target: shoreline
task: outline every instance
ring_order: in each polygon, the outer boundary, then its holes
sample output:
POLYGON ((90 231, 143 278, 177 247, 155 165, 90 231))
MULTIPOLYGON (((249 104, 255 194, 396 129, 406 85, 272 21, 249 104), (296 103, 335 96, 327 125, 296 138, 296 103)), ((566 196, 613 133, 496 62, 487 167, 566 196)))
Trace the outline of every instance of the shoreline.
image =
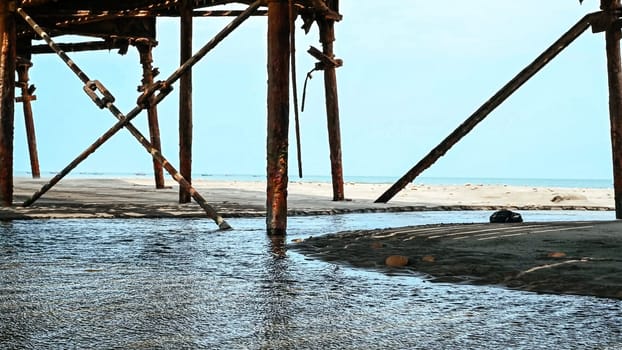
MULTIPOLYGON (((412 239, 401 235, 431 227, 449 235, 461 235, 465 228, 487 234, 495 230, 504 231, 513 226, 483 223, 476 227, 447 223, 432 225, 357 231, 322 235, 287 246, 316 258, 347 263, 357 267, 386 269, 383 264, 387 254, 406 255, 411 263, 406 267, 419 275, 426 274, 435 281, 499 284, 518 289, 540 292, 579 294, 622 299, 622 267, 617 257, 622 245, 622 221, 607 221, 584 228, 582 223, 572 222, 518 224, 518 230, 537 225, 554 225, 539 231, 547 233, 510 235, 502 239, 486 241, 486 246, 476 239, 455 241, 451 239, 427 240, 414 235, 412 239), (555 268, 539 269, 537 273, 523 273, 531 268, 573 260, 555 268), (564 252, 570 259, 557 260, 546 255, 553 252, 564 252)), ((346 183, 345 188, 348 201, 332 202, 332 184, 291 182, 289 187, 288 206, 290 215, 324 215, 356 213, 423 211, 480 210, 491 211, 503 208, 521 210, 613 210, 613 189, 547 188, 494 185, 410 185, 392 201, 387 204, 374 203, 375 198, 389 185, 346 183)), ((196 203, 178 204, 178 185, 167 180, 169 188, 157 190, 149 179, 64 179, 31 207, 24 208, 17 205, 39 189, 47 181, 20 178, 15 181, 15 207, 0 208, 0 220, 116 218, 205 218, 206 214, 196 203)), ((225 218, 265 216, 265 182, 258 182, 194 180, 193 185, 225 218)))
MULTIPOLYGON (((520 186, 473 184, 457 185, 440 185, 410 184, 391 201, 385 204, 373 202, 391 184, 345 183, 344 187, 347 201, 332 202, 332 187, 331 183, 291 181, 288 190, 288 213, 292 216, 327 215, 354 213, 403 212, 420 211, 460 211, 471 210, 490 211, 505 209, 525 211, 532 210, 582 210, 609 211, 614 209, 613 189, 520 186)), ((10 220, 46 218, 135 218, 205 217, 205 213, 196 203, 178 204, 178 184, 167 178, 165 189, 155 189, 152 178, 65 178, 29 207, 23 208, 20 204, 47 183, 48 179, 34 179, 19 177, 14 180, 14 206, 0 209, 0 220, 10 220)), ((224 218, 265 216, 265 181, 221 181, 197 179, 192 184, 224 218)))

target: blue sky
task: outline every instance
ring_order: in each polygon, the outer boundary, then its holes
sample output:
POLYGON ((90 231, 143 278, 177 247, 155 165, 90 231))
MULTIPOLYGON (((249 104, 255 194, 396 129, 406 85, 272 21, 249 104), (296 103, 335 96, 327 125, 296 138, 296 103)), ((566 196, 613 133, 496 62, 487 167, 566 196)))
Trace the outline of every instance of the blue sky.
MULTIPOLYGON (((456 1, 441 7, 434 1, 393 0, 390 7, 380 2, 341 0, 342 22, 337 24, 336 55, 344 60, 344 66, 338 70, 344 170, 345 176, 401 176, 491 96, 585 14, 598 10, 598 2, 565 0, 499 2, 490 0, 456 1)), ((573 178, 612 178, 604 36, 588 31, 422 175, 432 177, 573 178)), ((265 174, 266 114, 266 18, 251 18, 197 65, 194 71, 194 125, 193 172, 201 174, 265 174)), ((61 169, 116 121, 110 113, 97 109, 82 91, 81 83, 55 55, 36 55, 30 81, 37 86, 37 100, 33 102, 41 168, 44 175, 61 169)), ((69 54, 91 78, 102 81, 117 98, 117 106, 126 113, 134 106, 142 73, 136 50, 131 48, 125 57, 113 51, 69 54)), ((310 175, 330 175, 323 92, 322 74, 317 71, 309 82, 305 111, 301 115, 302 143, 304 173, 310 175)), ((76 172, 148 173, 152 170, 150 157, 128 132, 123 130, 77 168, 76 172)), ((158 47, 154 50, 155 66, 160 68, 162 80, 178 66, 178 20, 166 19, 158 23, 158 47)), ((178 161, 177 97, 175 92, 159 105, 159 111, 164 155, 176 165, 178 161)), ((316 28, 307 35, 297 31, 298 82, 300 95, 306 72, 313 67, 313 59, 305 52, 311 44, 321 49, 316 28)), ((21 172, 30 170, 21 107, 16 104, 15 171, 21 172)), ((194 40, 197 50, 231 19, 195 19, 194 40)), ((290 179, 296 179, 294 132, 290 134, 290 179)), ((148 135, 145 113, 136 119, 135 125, 148 135)))

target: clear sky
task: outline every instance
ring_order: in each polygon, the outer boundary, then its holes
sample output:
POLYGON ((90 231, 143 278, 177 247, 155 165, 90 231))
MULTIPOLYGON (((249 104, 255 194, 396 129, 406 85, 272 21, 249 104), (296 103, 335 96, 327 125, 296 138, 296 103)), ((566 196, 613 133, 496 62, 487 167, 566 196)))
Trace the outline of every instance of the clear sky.
MULTIPOLYGON (((338 70, 344 170, 345 176, 401 176, 507 82, 585 14, 598 10, 599 1, 551 0, 496 1, 488 0, 456 1, 440 4, 434 1, 396 0, 389 2, 341 0, 342 22, 337 24, 336 55, 344 60, 344 66, 338 70)), ((604 35, 588 31, 486 119, 444 157, 422 175, 438 177, 569 178, 612 178, 604 35)), ((201 174, 265 174, 266 120, 266 17, 251 18, 197 65, 194 71, 194 127, 193 172, 201 174)), ((107 110, 100 111, 82 91, 81 83, 55 55, 36 55, 30 81, 38 87, 33 105, 42 174, 59 171, 116 121, 107 110)), ((126 113, 134 107, 142 73, 136 49, 131 48, 125 57, 109 51, 69 54, 91 78, 101 80, 115 96, 119 108, 126 113)), ((308 85, 306 107, 301 116, 303 162, 305 175, 330 175, 322 74, 316 71, 308 85)), ((124 129, 75 170, 79 172, 147 173, 152 170, 149 155, 124 129)), ((178 65, 179 22, 166 18, 158 21, 158 46, 154 51, 155 64, 164 80, 178 65)), ((177 97, 175 92, 159 105, 163 152, 174 164, 178 163, 177 97)), ((300 96, 306 72, 313 67, 313 60, 306 52, 310 44, 321 48, 316 27, 309 35, 297 31, 298 83, 300 96)), ((29 171, 29 164, 21 106, 16 104, 15 171, 29 171)), ((194 42, 197 50, 231 19, 195 19, 194 42)), ((290 136, 290 179, 296 179, 294 132, 290 136)), ((134 123, 147 135, 146 114, 141 114, 134 123)))

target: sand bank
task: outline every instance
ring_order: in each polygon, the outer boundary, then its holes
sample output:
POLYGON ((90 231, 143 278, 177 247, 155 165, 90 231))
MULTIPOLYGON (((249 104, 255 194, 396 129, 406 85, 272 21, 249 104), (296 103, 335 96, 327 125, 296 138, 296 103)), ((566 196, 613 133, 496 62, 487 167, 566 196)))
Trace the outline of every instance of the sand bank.
POLYGON ((348 264, 358 267, 377 269, 391 273, 414 274, 436 282, 446 282, 502 285, 516 289, 546 293, 586 295, 622 299, 622 260, 619 253, 622 249, 622 221, 606 222, 572 222, 505 224, 486 224, 433 225, 344 232, 314 237, 292 243, 289 248, 323 260, 348 264), (387 259, 391 256, 401 256, 406 265, 398 268, 387 266, 387 259))

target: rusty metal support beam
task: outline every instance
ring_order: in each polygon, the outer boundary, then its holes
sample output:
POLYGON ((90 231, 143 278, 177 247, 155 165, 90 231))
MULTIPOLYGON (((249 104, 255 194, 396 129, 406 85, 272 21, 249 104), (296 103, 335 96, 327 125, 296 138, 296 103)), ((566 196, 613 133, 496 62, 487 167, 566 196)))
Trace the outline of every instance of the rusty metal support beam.
MULTIPOLYGON (((142 85, 138 87, 140 92, 144 91, 154 84, 154 78, 158 73, 157 69, 154 69, 152 65, 153 61, 152 50, 156 43, 150 39, 145 38, 134 41, 134 43, 139 53, 140 61, 143 71, 142 85)), ((146 98, 149 130, 151 145, 161 153, 161 144, 157 105, 154 104, 155 97, 152 95, 146 98)), ((165 188, 165 183, 162 164, 157 159, 153 158, 153 165, 155 186, 158 190, 165 188)))
MULTIPOLYGON (((135 129, 130 122, 146 107, 145 102, 148 97, 157 92, 154 104, 160 103, 172 90, 172 85, 189 69, 199 61, 256 11, 263 1, 259 0, 253 3, 241 14, 219 32, 197 52, 185 62, 164 81, 160 82, 149 87, 139 99, 138 104, 125 117, 120 113, 115 115, 119 121, 61 171, 30 198, 24 202, 22 206, 28 206, 32 204, 97 149, 121 129, 125 127, 129 130, 135 129)), ((197 202, 218 225, 220 229, 227 229, 231 227, 203 198, 159 152, 152 147, 149 147, 150 143, 144 138, 136 137, 139 141, 153 156, 158 158, 165 168, 181 186, 189 188, 192 196, 197 202)), ((63 52, 59 50, 46 33, 22 10, 18 9, 19 14, 24 18, 51 47, 55 47, 57 52, 74 73, 83 81, 88 78, 63 52)))
MULTIPOLYGON (((192 162, 192 142, 193 137, 192 132, 193 128, 192 113, 192 70, 188 69, 180 78, 179 100, 179 150, 180 172, 191 184, 192 162)), ((184 0, 180 7, 180 65, 192 56, 192 39, 193 31, 192 0, 184 0)), ((179 190, 179 203, 188 203, 191 199, 188 192, 181 188, 179 190)))
POLYGON ((581 19, 538 57, 497 92, 492 98, 487 101, 437 146, 431 151, 375 201, 377 203, 386 203, 411 182, 426 169, 433 164, 475 127, 525 83, 584 32, 589 28, 591 19, 600 15, 600 12, 586 15, 581 19))
MULTIPOLYGON (((613 166, 614 196, 616 219, 622 219, 622 63, 620 41, 622 38, 622 33, 619 26, 615 24, 615 20, 612 20, 610 25, 605 32, 607 64, 609 95, 609 105, 611 132, 612 154, 613 166)), ((611 17, 616 20, 620 16, 621 4, 620 0, 601 0, 601 8, 607 17, 611 17)))
MULTIPOLYGON (((95 11, 83 10, 73 11, 61 10, 51 13, 47 13, 37 14, 37 18, 63 18, 63 22, 57 22, 56 25, 61 26, 67 26, 73 24, 82 24, 95 22, 115 19, 120 17, 127 18, 162 17, 180 17, 179 10, 170 9, 130 10, 108 11, 95 11), (71 19, 64 19, 69 17, 71 19)), ((193 10, 193 17, 237 17, 243 12, 239 10, 193 10)), ((254 12, 253 16, 266 16, 268 11, 262 10, 254 12)))
MULTIPOLYGON (((341 201, 345 200, 344 189, 341 141, 339 109, 336 70, 336 65, 330 64, 324 64, 324 75, 326 106, 328 136, 329 140, 331 169, 333 192, 333 201, 341 201)), ((334 20, 330 19, 320 19, 318 23, 320 31, 320 40, 323 46, 323 54, 331 60, 329 61, 334 61, 334 54, 333 45, 335 38, 334 20)), ((331 9, 336 13, 339 9, 335 7, 337 2, 332 0, 333 5, 331 9)))
POLYGON ((37 148, 35 128, 31 101, 36 100, 36 96, 31 93, 34 92, 34 85, 29 85, 29 69, 33 66, 29 59, 19 58, 17 62, 18 83, 17 84, 21 90, 21 96, 16 98, 16 102, 22 102, 24 118, 31 168, 32 178, 40 178, 40 171, 37 148))
POLYGON ((14 124, 15 71, 17 38, 16 33, 16 22, 14 12, 15 1, 0 1, 0 205, 5 206, 11 206, 13 199, 13 158, 14 124))
MULTIPOLYGON (((89 51, 102 50, 123 49, 127 48, 128 44, 128 40, 123 40, 105 41, 96 41, 76 43, 61 43, 57 44, 59 48, 65 52, 74 52, 89 51)), ((32 54, 56 54, 48 45, 33 45, 31 51, 32 54)))
POLYGON ((290 28, 288 0, 268 0, 268 58, 267 120, 267 199, 266 203, 267 213, 266 221, 268 235, 285 235, 287 226, 287 198, 288 176, 288 140, 289 118, 289 88, 290 28))
POLYGON ((289 0, 290 35, 290 55, 292 94, 293 100, 294 114, 295 130, 296 148, 298 171, 299 178, 303 178, 302 154, 301 143, 300 120, 299 112, 297 79, 296 60, 296 27, 297 10, 295 6, 295 0, 289 0))

